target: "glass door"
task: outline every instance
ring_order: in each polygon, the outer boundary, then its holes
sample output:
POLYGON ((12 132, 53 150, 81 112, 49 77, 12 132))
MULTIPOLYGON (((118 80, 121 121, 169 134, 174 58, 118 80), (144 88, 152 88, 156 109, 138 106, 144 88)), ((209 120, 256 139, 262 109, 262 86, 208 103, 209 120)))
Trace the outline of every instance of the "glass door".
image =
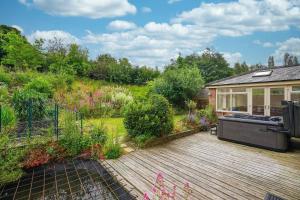
POLYGON ((265 115, 265 89, 263 88, 253 88, 252 91, 252 114, 255 115, 265 115))
POLYGON ((267 109, 269 109, 270 116, 282 116, 282 108, 281 101, 285 99, 285 95, 284 90, 285 92, 284 88, 270 88, 269 103, 267 109))

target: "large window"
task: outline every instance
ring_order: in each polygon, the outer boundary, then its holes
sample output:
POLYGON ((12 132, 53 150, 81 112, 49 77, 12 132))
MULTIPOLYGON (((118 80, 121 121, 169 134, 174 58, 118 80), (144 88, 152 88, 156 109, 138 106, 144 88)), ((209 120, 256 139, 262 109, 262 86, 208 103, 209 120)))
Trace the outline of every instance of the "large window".
POLYGON ((246 88, 222 88, 217 90, 217 110, 224 111, 228 111, 247 112, 248 110, 248 94, 246 88))
POLYGON ((294 101, 300 101, 300 85, 298 86, 292 86, 291 96, 291 100, 294 101))

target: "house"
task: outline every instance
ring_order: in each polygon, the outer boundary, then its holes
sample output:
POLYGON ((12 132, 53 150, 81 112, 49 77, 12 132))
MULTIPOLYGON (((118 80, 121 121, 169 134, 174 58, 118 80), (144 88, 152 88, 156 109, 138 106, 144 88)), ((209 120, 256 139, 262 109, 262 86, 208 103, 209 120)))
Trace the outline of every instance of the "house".
POLYGON ((285 100, 300 101, 300 64, 299 66, 283 67, 279 67, 249 72, 241 75, 230 77, 209 83, 206 87, 209 89, 209 104, 214 107, 218 115, 224 115, 230 113, 247 113, 253 115, 278 116, 282 115, 281 100, 285 100))

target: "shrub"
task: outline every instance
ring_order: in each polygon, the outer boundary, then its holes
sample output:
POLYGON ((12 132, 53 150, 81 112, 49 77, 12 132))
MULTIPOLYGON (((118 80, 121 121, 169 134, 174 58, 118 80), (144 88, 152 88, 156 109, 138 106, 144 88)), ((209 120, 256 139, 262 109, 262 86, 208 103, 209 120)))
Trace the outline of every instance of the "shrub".
POLYGON ((2 106, 1 115, 1 123, 4 133, 9 133, 11 129, 13 129, 15 127, 16 123, 16 117, 13 109, 10 107, 6 105, 4 105, 2 106))
POLYGON ((31 82, 29 81, 33 78, 32 77, 30 73, 22 72, 16 72, 14 75, 14 84, 19 85, 23 85, 29 82, 31 82))
POLYGON ((7 87, 8 86, 0 86, 0 102, 1 104, 5 103, 9 103, 10 102, 10 98, 9 93, 7 87))
POLYGON ((163 96, 159 95, 153 95, 144 100, 138 100, 133 103, 129 105, 127 110, 125 113, 124 125, 127 130, 129 135, 133 137, 140 135, 146 135, 155 136, 159 137, 171 133, 173 126, 173 112, 169 103, 163 96))
POLYGON ((46 99, 47 99, 45 95, 34 90, 30 90, 22 89, 24 90, 19 90, 14 93, 13 98, 13 106, 17 114, 17 117, 21 120, 26 120, 28 116, 28 108, 30 101, 32 104, 32 119, 35 120, 40 120, 44 118, 46 114, 46 99))
POLYGON ((79 153, 91 146, 91 139, 90 137, 86 135, 82 135, 78 126, 76 123, 75 117, 73 113, 67 112, 65 114, 64 112, 64 117, 62 127, 63 125, 62 131, 62 135, 59 141, 59 144, 66 149, 69 155, 72 156, 78 155, 79 153))
POLYGON ((22 162, 23 167, 28 169, 29 168, 36 167, 45 164, 49 162, 51 158, 51 156, 43 146, 39 146, 39 147, 32 149, 29 151, 28 152, 23 163, 22 162))
POLYGON ((92 141, 93 144, 99 144, 104 145, 107 140, 107 131, 103 125, 101 124, 97 126, 93 126, 90 131, 90 134, 92 141))
POLYGON ((198 114, 197 114, 200 119, 203 118, 205 118, 210 124, 215 123, 217 122, 218 118, 213 108, 213 107, 208 105, 206 108, 199 111, 198 114))
POLYGON ((19 164, 20 161, 23 156, 23 152, 20 148, 12 147, 9 148, 9 139, 8 134, 0 134, 0 182, 0 186, 6 183, 12 182, 17 180, 21 177, 23 173, 19 164))
POLYGON ((0 82, 5 84, 8 85, 11 83, 11 78, 12 78, 10 74, 0 70, 0 82))
POLYGON ((164 72, 161 77, 157 79, 151 83, 152 88, 151 91, 162 95, 168 99, 172 104, 183 107, 185 101, 189 99, 193 99, 199 91, 203 84, 204 83, 200 73, 199 69, 195 67, 189 67, 191 68, 186 68, 170 69, 164 72))
POLYGON ((52 97, 53 96, 53 92, 52 85, 46 80, 42 78, 37 78, 33 80, 25 85, 25 89, 28 90, 35 90, 37 92, 44 94, 48 97, 52 97))
POLYGON ((121 156, 122 152, 122 149, 120 144, 119 141, 118 137, 112 134, 110 134, 104 146, 104 154, 106 159, 115 159, 121 156))

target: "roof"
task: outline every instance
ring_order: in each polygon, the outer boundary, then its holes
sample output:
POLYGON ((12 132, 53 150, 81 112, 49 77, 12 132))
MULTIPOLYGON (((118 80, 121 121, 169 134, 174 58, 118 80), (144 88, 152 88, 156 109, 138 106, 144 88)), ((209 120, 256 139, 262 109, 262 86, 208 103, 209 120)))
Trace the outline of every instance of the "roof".
POLYGON ((231 85, 242 84, 257 83, 278 82, 283 81, 287 81, 300 80, 300 65, 296 66, 284 67, 278 67, 261 70, 252 71, 241 75, 233 76, 229 77, 209 83, 205 86, 210 87, 214 86, 231 85), (272 71, 271 75, 267 76, 253 76, 256 72, 261 71, 266 71, 267 69, 267 71, 272 70, 272 71))

